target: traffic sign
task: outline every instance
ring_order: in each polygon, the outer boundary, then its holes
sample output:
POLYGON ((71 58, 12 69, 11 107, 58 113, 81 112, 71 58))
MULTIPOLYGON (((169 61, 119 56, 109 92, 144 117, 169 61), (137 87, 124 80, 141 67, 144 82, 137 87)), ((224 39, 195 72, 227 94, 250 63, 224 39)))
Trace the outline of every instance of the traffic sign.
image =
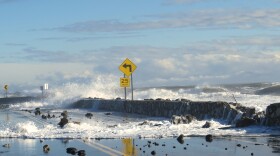
POLYGON ((129 77, 134 71, 137 67, 134 63, 127 58, 126 57, 126 61, 125 59, 124 62, 119 66, 119 70, 123 72, 125 75, 129 77))
POLYGON ((8 90, 8 85, 5 85, 4 88, 6 90, 8 90))
POLYGON ((120 78, 120 87, 130 87, 130 79, 128 78, 120 78))

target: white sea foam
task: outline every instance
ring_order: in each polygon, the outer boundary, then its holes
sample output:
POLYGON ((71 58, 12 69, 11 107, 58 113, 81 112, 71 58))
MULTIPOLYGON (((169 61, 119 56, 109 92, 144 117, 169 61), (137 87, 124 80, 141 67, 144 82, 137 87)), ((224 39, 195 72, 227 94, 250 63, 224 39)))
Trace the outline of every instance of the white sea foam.
MULTIPOLYGON (((191 135, 204 135, 208 134, 219 135, 261 135, 275 133, 271 129, 264 127, 252 127, 241 129, 230 129, 224 130, 218 129, 229 125, 213 120, 212 121, 212 127, 206 129, 201 127, 206 121, 195 121, 190 124, 184 125, 173 125, 165 118, 137 117, 134 115, 128 117, 114 116, 106 116, 100 112, 94 113, 93 119, 88 119, 84 117, 85 112, 92 110, 75 110, 68 110, 72 121, 77 123, 71 122, 61 129, 57 124, 60 118, 49 119, 41 121, 40 115, 35 117, 33 113, 31 114, 24 112, 25 115, 10 114, 13 121, 9 120, 1 122, 0 127, 0 137, 20 137, 43 138, 112 138, 135 137, 161 137, 176 136, 180 134, 191 135), (144 120, 148 120, 149 124, 145 125, 140 125, 144 120), (30 118, 24 116, 32 116, 30 118)), ((234 97, 240 103, 249 107, 254 107, 259 111, 263 111, 269 104, 279 102, 280 96, 264 95, 256 95, 252 93, 259 88, 255 87, 240 87, 226 88, 218 86, 211 88, 208 84, 207 86, 189 87, 156 88, 136 89, 134 92, 134 99, 160 98, 173 100, 183 98, 195 101, 220 101, 235 102, 234 97)), ((115 82, 110 81, 116 77, 112 76, 106 80, 102 77, 100 77, 88 84, 79 83, 69 83, 57 88, 48 90, 48 97, 44 101, 36 102, 28 102, 20 104, 16 104, 11 106, 10 110, 14 110, 33 109, 37 107, 44 108, 58 116, 69 104, 81 98, 88 97, 96 97, 108 99, 112 99, 118 97, 123 97, 123 92, 115 82)), ((5 114, 2 114, 4 120, 5 114)), ((128 97, 131 96, 129 92, 128 97)))

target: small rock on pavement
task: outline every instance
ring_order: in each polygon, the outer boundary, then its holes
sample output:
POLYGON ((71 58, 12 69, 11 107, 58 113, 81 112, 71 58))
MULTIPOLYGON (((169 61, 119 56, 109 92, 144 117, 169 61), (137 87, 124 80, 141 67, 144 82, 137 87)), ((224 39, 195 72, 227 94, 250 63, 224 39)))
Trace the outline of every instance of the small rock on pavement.
POLYGON ((184 144, 184 135, 182 134, 178 136, 180 137, 177 138, 177 140, 180 144, 184 144))
POLYGON ((77 149, 73 147, 70 147, 66 149, 66 152, 69 154, 75 155, 77 153, 77 149))
POLYGON ((213 136, 209 134, 208 135, 207 134, 205 138, 206 142, 212 142, 213 140, 213 136))

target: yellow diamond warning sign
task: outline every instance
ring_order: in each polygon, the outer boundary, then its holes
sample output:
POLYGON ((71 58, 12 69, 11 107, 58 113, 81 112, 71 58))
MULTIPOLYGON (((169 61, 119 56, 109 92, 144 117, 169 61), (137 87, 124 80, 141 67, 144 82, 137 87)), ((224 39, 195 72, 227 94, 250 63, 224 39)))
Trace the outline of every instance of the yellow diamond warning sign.
POLYGON ((123 72, 125 75, 129 77, 134 71, 137 67, 134 63, 127 58, 119 67, 119 70, 123 72))

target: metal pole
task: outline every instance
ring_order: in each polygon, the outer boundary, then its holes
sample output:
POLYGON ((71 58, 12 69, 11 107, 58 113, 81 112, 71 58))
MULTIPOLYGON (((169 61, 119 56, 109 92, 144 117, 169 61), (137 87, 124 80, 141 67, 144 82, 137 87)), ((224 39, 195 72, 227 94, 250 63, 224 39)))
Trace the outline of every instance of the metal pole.
POLYGON ((131 92, 132 96, 132 102, 133 100, 133 77, 131 73, 131 90, 132 94, 131 92))
MULTIPOLYGON (((127 97, 126 98, 127 94, 126 87, 124 87, 125 99, 126 101, 127 97)), ((124 79, 126 77, 124 73, 124 79)))

